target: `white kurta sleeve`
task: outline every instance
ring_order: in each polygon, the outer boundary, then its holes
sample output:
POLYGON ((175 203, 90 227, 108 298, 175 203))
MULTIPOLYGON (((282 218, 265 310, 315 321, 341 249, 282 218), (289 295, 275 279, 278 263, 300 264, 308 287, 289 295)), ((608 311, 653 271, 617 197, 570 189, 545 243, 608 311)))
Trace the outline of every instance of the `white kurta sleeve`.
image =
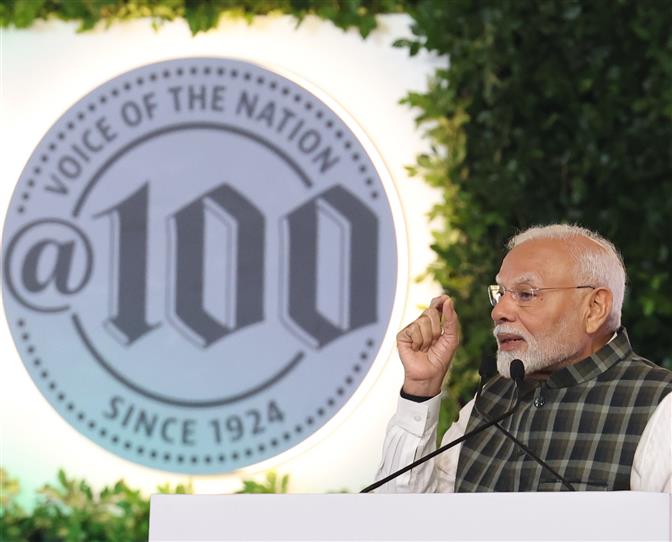
MULTIPOLYGON (((436 433, 441 399, 439 395, 422 403, 399 398, 397 411, 389 422, 383 448, 383 457, 376 477, 377 481, 436 449, 436 433)), ((433 492, 453 492, 461 444, 460 444, 378 488, 376 492, 418 493, 433 492)), ((461 409, 458 421, 452 424, 442 439, 442 445, 464 435, 474 402, 473 400, 461 409)))
POLYGON ((669 393, 660 403, 649 420, 637 446, 631 472, 631 490, 636 491, 667 492, 672 494, 672 393, 669 393))

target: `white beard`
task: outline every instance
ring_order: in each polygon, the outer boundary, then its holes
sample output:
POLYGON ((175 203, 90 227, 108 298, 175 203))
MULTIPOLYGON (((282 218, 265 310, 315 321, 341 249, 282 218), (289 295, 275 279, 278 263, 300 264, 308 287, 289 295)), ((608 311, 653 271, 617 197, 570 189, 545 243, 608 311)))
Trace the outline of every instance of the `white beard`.
POLYGON ((521 359, 525 368, 525 374, 529 375, 565 360, 574 355, 580 349, 575 345, 568 343, 566 337, 570 336, 569 330, 571 326, 570 320, 566 317, 554 331, 536 339, 526 332, 508 324, 502 324, 495 326, 493 332, 495 336, 499 333, 507 333, 519 335, 524 339, 527 346, 526 351, 502 351, 498 349, 497 354, 497 366, 499 374, 505 378, 510 378, 510 364, 515 359, 521 359))

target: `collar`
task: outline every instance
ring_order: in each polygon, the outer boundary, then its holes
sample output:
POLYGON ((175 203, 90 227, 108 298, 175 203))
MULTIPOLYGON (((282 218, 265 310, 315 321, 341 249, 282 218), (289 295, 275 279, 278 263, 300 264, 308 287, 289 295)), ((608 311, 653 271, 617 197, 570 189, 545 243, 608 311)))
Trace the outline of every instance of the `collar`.
POLYGON ((619 361, 625 358, 632 353, 632 348, 629 341, 627 333, 624 327, 620 327, 616 332, 616 336, 599 350, 587 358, 576 363, 560 369, 551 374, 546 383, 549 388, 561 388, 568 387, 594 379, 619 361))

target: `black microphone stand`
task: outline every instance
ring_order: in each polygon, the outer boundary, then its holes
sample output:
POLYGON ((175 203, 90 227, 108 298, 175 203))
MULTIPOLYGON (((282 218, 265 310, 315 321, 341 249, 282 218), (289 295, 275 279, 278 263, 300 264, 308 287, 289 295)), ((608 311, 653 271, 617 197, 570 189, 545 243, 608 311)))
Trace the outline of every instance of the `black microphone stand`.
POLYGON ((516 401, 512 408, 501 415, 488 422, 477 427, 473 430, 454 440, 440 447, 399 470, 372 484, 364 488, 360 493, 368 493, 374 490, 395 478, 414 468, 462 442, 474 435, 496 424, 512 414, 520 404, 521 398, 520 390, 524 379, 524 365, 520 360, 516 359, 511 362, 510 373, 516 385, 516 401))
MULTIPOLYGON (((548 471, 567 488, 571 491, 575 491, 575 488, 568 481, 533 452, 530 448, 520 441, 507 430, 498 422, 494 426, 511 440, 526 453, 526 455, 535 461, 548 471)), ((478 400, 487 381, 497 373, 497 367, 494 358, 484 358, 479 368, 479 372, 480 380, 474 402, 474 410, 476 414, 486 421, 490 421, 490 417, 478 409, 478 400)))
MULTIPOLYGON (((525 454, 536 462, 549 472, 566 487, 571 491, 576 491, 570 482, 569 482, 549 465, 533 452, 530 448, 520 441, 498 422, 493 425, 525 452, 525 454)), ((490 420, 489 416, 488 416, 479 410, 474 403, 474 410, 476 414, 486 421, 490 420)))

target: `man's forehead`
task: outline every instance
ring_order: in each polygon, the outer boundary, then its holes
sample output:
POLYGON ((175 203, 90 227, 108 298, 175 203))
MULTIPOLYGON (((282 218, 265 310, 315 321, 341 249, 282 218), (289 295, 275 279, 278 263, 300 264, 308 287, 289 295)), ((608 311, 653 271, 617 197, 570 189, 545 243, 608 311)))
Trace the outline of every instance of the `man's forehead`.
POLYGON ((575 263, 571 260, 569 252, 569 243, 563 240, 551 239, 527 241, 515 247, 506 255, 496 278, 498 282, 503 281, 507 287, 525 282, 535 285, 543 285, 547 282, 559 283, 570 280, 575 270, 575 263))
POLYGON ((538 284, 542 283, 542 276, 535 272, 526 272, 513 277, 503 277, 499 272, 495 278, 497 284, 507 286, 501 282, 505 280, 508 284, 508 287, 521 284, 538 284))

